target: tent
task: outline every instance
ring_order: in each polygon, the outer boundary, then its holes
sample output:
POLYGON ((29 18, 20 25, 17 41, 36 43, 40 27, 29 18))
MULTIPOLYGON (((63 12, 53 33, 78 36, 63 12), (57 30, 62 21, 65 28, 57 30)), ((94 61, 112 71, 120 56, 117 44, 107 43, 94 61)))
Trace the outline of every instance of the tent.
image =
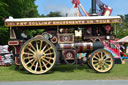
POLYGON ((119 42, 128 43, 128 36, 125 37, 115 42, 119 42))

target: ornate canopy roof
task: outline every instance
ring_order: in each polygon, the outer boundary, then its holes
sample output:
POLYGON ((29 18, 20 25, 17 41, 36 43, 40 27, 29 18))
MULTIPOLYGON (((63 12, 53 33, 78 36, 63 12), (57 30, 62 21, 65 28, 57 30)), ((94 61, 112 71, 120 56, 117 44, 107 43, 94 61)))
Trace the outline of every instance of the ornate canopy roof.
POLYGON ((118 16, 90 16, 88 17, 55 17, 39 18, 27 18, 13 19, 15 18, 11 17, 10 18, 5 20, 5 26, 9 27, 24 26, 51 26, 66 25, 78 25, 93 24, 106 24, 117 23, 121 23, 121 18, 118 16))

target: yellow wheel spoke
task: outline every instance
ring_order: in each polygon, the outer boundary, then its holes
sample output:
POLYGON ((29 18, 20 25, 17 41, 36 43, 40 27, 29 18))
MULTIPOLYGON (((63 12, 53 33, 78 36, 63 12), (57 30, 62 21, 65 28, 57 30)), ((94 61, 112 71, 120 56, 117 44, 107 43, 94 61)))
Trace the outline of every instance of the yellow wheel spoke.
POLYGON ((46 64, 42 61, 43 64, 46 69, 47 69, 47 68, 46 64))
POLYGON ((103 53, 105 52, 101 52, 101 59, 104 59, 103 53))
POLYGON ((100 63, 97 63, 93 65, 97 66, 100 65, 98 64, 100 63))
POLYGON ((101 65, 99 65, 98 64, 97 69, 101 68, 101 65))
POLYGON ((36 45, 37 51, 39 49, 38 46, 38 41, 36 41, 36 45))
POLYGON ((30 55, 34 55, 31 53, 23 52, 23 54, 30 55))
POLYGON ((46 49, 47 45, 45 45, 41 51, 42 52, 46 49))
POLYGON ((34 60, 34 61, 31 66, 30 68, 32 68, 33 65, 34 67, 34 65, 37 60, 34 60))
POLYGON ((111 64, 111 60, 107 60, 104 62, 110 62, 111 64))
POLYGON ((111 59, 110 57, 107 57, 103 60, 106 60, 110 58, 111 59))
POLYGON ((51 63, 47 60, 44 58, 43 59, 44 61, 51 65, 51 63))
POLYGON ((26 65, 27 65, 33 61, 34 59, 31 60, 26 63, 26 65))
POLYGON ((40 41, 40 49, 41 51, 43 41, 40 41))
POLYGON ((101 52, 101 59, 103 56, 103 52, 101 52))
POLYGON ((29 57, 25 57, 22 59, 26 60, 24 59, 29 59, 34 58, 30 56, 29 57))
POLYGON ((109 66, 111 65, 105 62, 105 65, 109 66))
POLYGON ((49 48, 48 49, 43 52, 46 52, 48 51, 53 48, 51 47, 49 48))
POLYGON ((98 62, 98 60, 93 60, 93 62, 98 62))
POLYGON ((107 65, 104 65, 105 71, 108 67, 105 66, 107 65))
POLYGON ((39 58, 39 62, 40 70, 42 70, 41 60, 39 58))
POLYGON ((46 57, 44 58, 51 59, 53 60, 55 58, 50 57, 46 57))
POLYGON ((99 53, 95 54, 98 56, 99 59, 100 57, 99 53))
POLYGON ((54 54, 52 53, 49 53, 45 54, 45 56, 54 54))
POLYGON ((35 53, 32 49, 28 48, 29 52, 30 51, 34 54, 35 53))
POLYGON ((101 70, 105 70, 103 69, 104 67, 104 65, 102 65, 101 68, 101 70))
POLYGON ((35 71, 37 71, 38 65, 40 63, 37 62, 35 67, 35 71))
POLYGON ((100 58, 97 58, 96 56, 92 59, 94 59, 94 58, 98 60, 100 58))
POLYGON ((103 57, 107 56, 106 55, 106 54, 105 52, 103 57))
POLYGON ((34 49, 32 50, 36 51, 35 47, 30 43, 28 44, 34 49))

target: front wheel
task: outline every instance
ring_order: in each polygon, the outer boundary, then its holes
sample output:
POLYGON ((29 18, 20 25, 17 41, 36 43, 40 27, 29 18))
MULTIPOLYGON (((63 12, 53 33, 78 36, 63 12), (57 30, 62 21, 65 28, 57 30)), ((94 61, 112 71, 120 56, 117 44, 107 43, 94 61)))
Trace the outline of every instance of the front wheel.
POLYGON ((101 49, 94 51, 91 56, 90 58, 90 62, 91 66, 96 72, 103 73, 109 72, 113 67, 114 65, 114 59, 111 53, 104 49, 101 49))
POLYGON ((23 47, 21 49, 20 56, 21 62, 24 68, 29 72, 35 74, 42 74, 48 72, 54 65, 56 61, 56 50, 52 43, 46 39, 42 38, 33 38, 29 40, 23 45, 23 47))

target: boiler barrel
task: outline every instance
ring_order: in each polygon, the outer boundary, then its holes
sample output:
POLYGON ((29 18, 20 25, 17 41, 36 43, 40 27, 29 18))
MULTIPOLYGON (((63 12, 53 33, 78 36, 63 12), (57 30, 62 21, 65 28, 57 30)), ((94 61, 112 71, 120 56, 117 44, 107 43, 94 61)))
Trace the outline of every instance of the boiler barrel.
POLYGON ((82 42, 84 43, 80 43, 68 44, 58 44, 60 45, 60 49, 76 49, 78 53, 79 52, 84 52, 91 51, 99 49, 103 49, 104 48, 104 44, 101 42, 93 42, 95 43, 89 42, 82 42))
POLYGON ((75 43, 75 46, 77 50, 77 52, 81 52, 92 51, 93 49, 93 43, 75 43))

